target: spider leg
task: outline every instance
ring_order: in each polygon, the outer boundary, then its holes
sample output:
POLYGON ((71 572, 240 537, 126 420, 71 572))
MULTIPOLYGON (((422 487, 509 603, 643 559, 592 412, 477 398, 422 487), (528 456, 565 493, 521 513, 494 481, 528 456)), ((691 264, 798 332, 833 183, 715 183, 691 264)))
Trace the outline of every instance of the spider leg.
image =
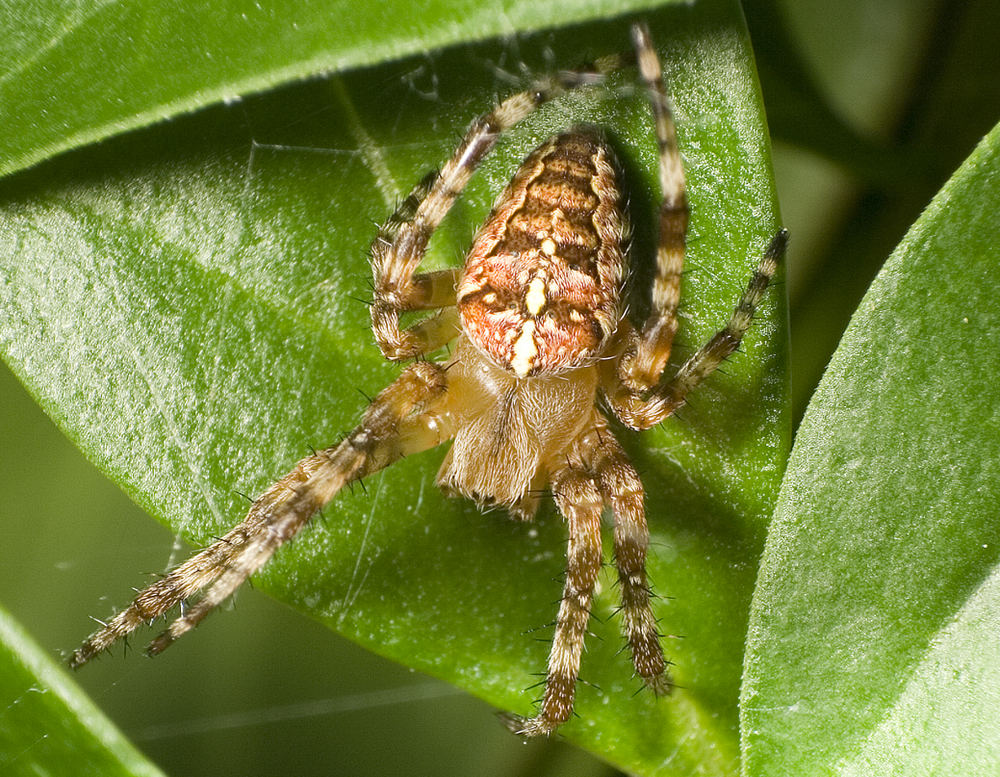
POLYGON ((660 422, 685 403, 688 394, 721 365, 724 360, 736 350, 750 325, 754 314, 784 254, 787 242, 787 230, 781 229, 774 235, 725 327, 719 331, 681 366, 672 378, 655 386, 648 394, 636 391, 622 381, 614 368, 613 360, 602 366, 602 384, 612 410, 622 422, 631 428, 639 430, 647 429, 660 422))
POLYGON ((422 361, 412 365, 374 399, 360 423, 341 443, 305 458, 254 502, 246 518, 226 535, 139 593, 131 604, 90 637, 70 658, 70 667, 77 668, 140 626, 206 588, 203 596, 187 609, 150 645, 149 653, 158 653, 196 625, 258 569, 348 483, 380 469, 407 454, 430 448, 444 441, 447 435, 436 412, 445 397, 446 383, 444 367, 422 361))
POLYGON ((600 530, 603 501, 594 478, 577 469, 566 469, 553 477, 553 486, 557 505, 567 521, 569 532, 566 581, 549 658, 544 693, 539 714, 532 719, 510 714, 502 716, 503 723, 514 733, 525 736, 548 735, 571 716, 584 641, 595 583, 602 564, 602 550, 600 530))
POLYGON ((530 89, 507 98, 472 122, 456 150, 440 171, 428 174, 413 190, 381 229, 370 249, 370 258, 374 279, 374 299, 371 308, 373 331, 384 357, 394 360, 412 358, 440 346, 457 333, 450 310, 445 315, 447 321, 426 326, 423 321, 408 329, 400 330, 400 312, 454 306, 458 269, 415 275, 430 239, 480 163, 495 145, 500 134, 515 125, 544 103, 568 90, 600 81, 604 73, 620 65, 617 57, 599 61, 592 69, 565 71, 538 82, 530 89))
POLYGON ((404 294, 395 294, 380 285, 387 282, 386 264, 392 260, 392 253, 402 230, 412 224, 420 205, 424 202, 439 176, 433 171, 416 186, 381 227, 369 250, 369 256, 375 278, 375 298, 371 310, 374 333, 385 356, 392 359, 381 333, 387 333, 395 352, 401 352, 404 339, 407 344, 406 354, 395 358, 405 358, 431 352, 454 338, 458 332, 459 324, 457 312, 454 307, 456 297, 455 290, 461 269, 455 268, 415 275, 416 262, 410 273, 408 291, 404 294), (439 314, 420 321, 403 332, 399 331, 399 314, 404 311, 429 310, 443 309, 439 314))
POLYGON ((644 492, 639 476, 619 444, 600 418, 593 443, 596 452, 594 466, 602 495, 611 506, 614 517, 614 556, 619 582, 623 628, 636 672, 658 696, 672 691, 672 683, 664 656, 656 623, 651 607, 651 594, 646 571, 646 565, 649 533, 644 510, 644 492))
POLYGON ((662 68, 646 25, 633 25, 632 32, 640 76, 647 88, 653 115, 659 152, 659 179, 662 199, 659 210, 659 236, 656 259, 656 272, 652 294, 652 311, 641 332, 629 331, 627 344, 618 368, 620 380, 634 392, 647 391, 658 382, 669 358, 677 328, 677 311, 680 298, 680 287, 685 255, 689 212, 686 196, 686 179, 677 141, 676 131, 662 76, 662 68))
POLYGON ((656 269, 652 298, 653 312, 639 332, 626 320, 622 320, 616 349, 620 356, 601 365, 601 382, 612 409, 621 421, 633 429, 646 429, 660 422, 683 404, 688 393, 704 380, 737 348, 770 281, 784 252, 788 232, 780 230, 772 239, 727 325, 685 363, 670 380, 662 380, 677 329, 677 316, 689 213, 686 197, 686 180, 677 142, 676 132, 663 81, 661 66, 646 26, 638 23, 632 30, 639 71, 649 93, 659 150, 659 176, 662 195, 656 269))

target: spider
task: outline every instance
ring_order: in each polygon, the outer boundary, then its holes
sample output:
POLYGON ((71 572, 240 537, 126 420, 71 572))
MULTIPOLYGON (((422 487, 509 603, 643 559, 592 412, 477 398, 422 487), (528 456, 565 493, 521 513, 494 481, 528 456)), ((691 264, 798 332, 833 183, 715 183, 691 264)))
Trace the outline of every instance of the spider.
POLYGON ((505 100, 472 122, 456 151, 439 172, 426 175, 379 230, 369 252, 374 279, 371 325, 382 354, 390 360, 416 360, 371 402, 358 426, 340 443, 306 457, 255 501, 245 519, 228 533, 148 587, 74 652, 69 665, 77 668, 140 626, 202 592, 147 648, 159 654, 223 602, 344 487, 406 456, 452 440, 437 481, 448 494, 466 496, 482 506, 504 506, 516 519, 531 520, 547 485, 568 527, 567 569, 540 708, 534 716, 503 715, 510 730, 525 736, 548 735, 570 718, 595 583, 602 564, 601 515, 606 504, 614 515, 614 561, 618 571, 623 628, 637 675, 658 695, 671 692, 672 683, 654 618, 645 567, 649 539, 641 482, 596 403, 601 396, 608 411, 626 426, 639 431, 656 425, 684 404, 687 396, 737 348, 784 252, 786 231, 776 232, 726 325, 667 379, 662 378, 675 337, 688 216, 684 173, 658 59, 645 24, 635 24, 632 33, 639 74, 650 99, 659 149, 660 219, 651 315, 640 327, 624 315, 623 290, 627 272, 628 229, 618 165, 605 138, 594 127, 580 126, 545 141, 525 159, 474 238, 463 268, 417 273, 431 236, 500 135, 557 94, 599 81, 619 60, 557 74, 505 100), (401 312, 438 311, 408 327, 400 327, 401 312), (450 355, 439 362, 423 357, 454 341, 450 355))

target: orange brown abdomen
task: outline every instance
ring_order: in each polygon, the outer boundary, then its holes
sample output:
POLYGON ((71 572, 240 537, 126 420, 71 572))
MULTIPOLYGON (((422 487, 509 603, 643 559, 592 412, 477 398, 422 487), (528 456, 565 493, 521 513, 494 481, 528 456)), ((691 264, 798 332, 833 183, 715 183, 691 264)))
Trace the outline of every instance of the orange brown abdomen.
POLYGON ((520 377, 566 371, 590 362, 598 356, 619 322, 621 290, 625 272, 626 223, 623 214, 617 168, 611 149, 595 131, 582 128, 551 138, 527 157, 481 227, 468 254, 458 288, 457 299, 463 330, 475 346, 500 366, 520 377))

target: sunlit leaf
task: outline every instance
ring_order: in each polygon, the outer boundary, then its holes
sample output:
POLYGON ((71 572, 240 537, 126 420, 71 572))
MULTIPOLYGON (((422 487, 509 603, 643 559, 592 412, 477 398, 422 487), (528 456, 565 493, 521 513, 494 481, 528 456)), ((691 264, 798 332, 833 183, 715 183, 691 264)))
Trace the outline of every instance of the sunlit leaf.
POLYGON ((943 188, 888 261, 856 313, 800 426, 765 553, 751 624, 743 702, 746 774, 945 775, 993 774, 1000 768, 1000 671, 998 574, 1000 479, 1000 359, 995 344, 1000 335, 997 269, 1000 265, 1000 128, 994 130, 943 188))

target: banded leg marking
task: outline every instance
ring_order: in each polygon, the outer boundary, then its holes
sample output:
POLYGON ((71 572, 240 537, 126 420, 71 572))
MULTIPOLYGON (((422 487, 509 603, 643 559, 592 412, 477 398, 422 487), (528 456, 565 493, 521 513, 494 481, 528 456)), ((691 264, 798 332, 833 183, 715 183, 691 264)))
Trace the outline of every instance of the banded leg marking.
POLYGON ((636 672, 657 695, 667 694, 673 689, 651 604, 651 593, 647 577, 646 568, 649 533, 644 510, 644 492, 638 475, 619 444, 606 428, 599 430, 598 455, 595 465, 603 497, 611 506, 614 517, 614 557, 619 581, 623 630, 630 649, 636 672))
POLYGON ((373 400, 360 424, 340 444, 306 457, 288 474, 255 501, 246 518, 230 532, 138 594, 132 603, 94 634, 71 656, 70 667, 78 668, 118 640, 207 587, 206 593, 150 644, 149 653, 159 653, 192 628, 266 562, 280 546, 296 535, 316 512, 329 502, 346 484, 381 469, 402 456, 443 442, 441 433, 426 412, 445 396, 446 380, 442 366, 422 362, 413 365, 373 400))
POLYGON ((687 395, 718 368, 738 347, 749 326, 762 298, 775 274, 785 252, 788 235, 787 230, 781 229, 774 235, 725 327, 718 332, 682 365, 671 379, 655 387, 647 399, 619 380, 607 366, 602 369, 602 381, 612 410, 623 423, 636 430, 647 429, 660 422, 685 403, 687 395))
POLYGON ((548 663, 544 694, 538 715, 531 719, 509 714, 502 719, 512 732, 526 736, 548 735, 572 715, 577 681, 594 588, 602 563, 600 524, 603 502, 595 482, 582 472, 569 470, 554 479, 553 486, 557 505, 567 521, 569 531, 566 580, 548 663))
POLYGON ((634 334, 619 367, 620 378, 633 392, 647 391, 658 383, 669 358, 678 325, 677 312, 680 298, 689 214, 686 196, 686 178, 676 136, 676 130, 663 81, 661 65, 646 25, 635 25, 632 30, 640 76, 646 87, 653 115, 658 148, 660 190, 659 229, 651 314, 638 334, 634 334))

